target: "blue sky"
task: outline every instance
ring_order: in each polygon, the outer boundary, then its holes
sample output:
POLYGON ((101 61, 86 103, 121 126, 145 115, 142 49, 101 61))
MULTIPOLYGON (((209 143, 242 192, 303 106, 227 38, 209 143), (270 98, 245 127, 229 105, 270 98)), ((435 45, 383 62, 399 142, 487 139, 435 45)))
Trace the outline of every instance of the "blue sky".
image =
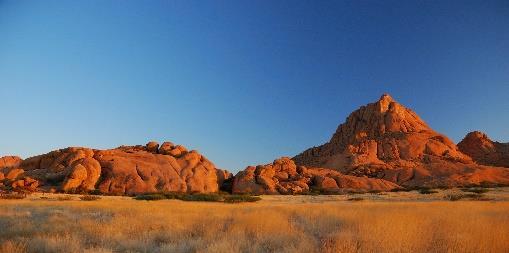
POLYGON ((398 101, 413 109, 432 127, 458 141, 470 130, 483 130, 496 140, 509 142, 509 1, 115 1, 101 0, 73 1, 0 1, 0 105, 2 116, 0 128, 0 155, 17 154, 26 157, 69 146, 109 148, 125 144, 143 144, 150 140, 169 140, 200 151, 220 167, 236 171, 248 165, 270 162, 280 156, 292 156, 309 147, 325 143, 350 112, 388 92, 398 101))

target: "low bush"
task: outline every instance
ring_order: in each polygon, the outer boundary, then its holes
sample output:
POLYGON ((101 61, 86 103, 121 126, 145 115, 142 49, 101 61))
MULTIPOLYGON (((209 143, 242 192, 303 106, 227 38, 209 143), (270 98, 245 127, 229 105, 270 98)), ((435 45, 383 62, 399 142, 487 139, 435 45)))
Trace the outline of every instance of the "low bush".
POLYGON ((481 201, 486 200, 492 200, 488 198, 487 198, 482 194, 473 193, 463 194, 459 193, 461 194, 447 194, 445 197, 444 195, 444 199, 452 201, 457 201, 462 199, 481 200, 481 201))
POLYGON ((350 201, 361 201, 365 200, 361 197, 353 197, 346 200, 350 201))
POLYGON ((261 200, 261 198, 257 196, 243 195, 228 195, 230 196, 225 196, 224 202, 227 203, 232 203, 249 202, 255 202, 261 200))
POLYGON ((421 188, 419 191, 420 194, 433 194, 438 193, 438 191, 428 188, 421 188))
POLYGON ((13 199, 11 200, 19 199, 23 199, 27 197, 27 194, 23 193, 12 192, 10 193, 4 193, 0 194, 0 199, 13 199))
POLYGON ((85 195, 78 197, 83 201, 93 201, 100 200, 101 198, 101 197, 94 195, 85 195))
POLYGON ((392 192, 408 192, 412 190, 413 189, 403 188, 396 188, 389 191, 392 192))
POLYGON ((444 199, 451 201, 457 201, 461 199, 465 198, 464 194, 448 194, 444 196, 444 199))
POLYGON ((489 189, 485 188, 462 188, 461 190, 465 192, 468 192, 480 194, 489 192, 489 189))
POLYGON ((73 199, 72 196, 68 195, 64 195, 62 196, 58 196, 57 199, 59 201, 68 201, 73 199))
POLYGON ((320 190, 312 187, 308 192, 303 192, 303 195, 310 195, 315 196, 320 195, 323 193, 320 190))
POLYGON ((224 197, 222 195, 212 194, 183 194, 185 195, 180 195, 175 199, 179 199, 185 201, 199 201, 216 202, 220 202, 224 201, 224 197))
POLYGON ((259 197, 247 195, 236 195, 214 194, 194 194, 172 193, 154 193, 152 194, 145 194, 139 195, 134 197, 134 199, 139 200, 156 200, 173 199, 185 201, 195 201, 218 202, 232 203, 249 202, 254 202, 262 199, 259 197))
POLYGON ((91 195, 103 195, 103 194, 100 190, 96 189, 93 190, 88 193, 91 195))
POLYGON ((165 195, 161 194, 144 194, 142 195, 138 195, 134 197, 134 199, 139 200, 159 200, 168 199, 165 195))

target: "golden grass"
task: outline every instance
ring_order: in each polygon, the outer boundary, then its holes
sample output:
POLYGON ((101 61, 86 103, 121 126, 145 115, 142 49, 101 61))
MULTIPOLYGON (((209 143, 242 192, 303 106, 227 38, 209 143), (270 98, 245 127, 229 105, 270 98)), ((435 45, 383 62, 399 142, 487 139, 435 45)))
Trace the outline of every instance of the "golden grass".
POLYGON ((257 203, 230 204, 186 202, 171 200, 153 202, 132 200, 125 198, 106 198, 96 201, 0 200, 0 252, 509 252, 509 202, 484 202, 468 201, 446 202, 414 202, 330 201, 321 203, 270 201, 270 197, 257 203))

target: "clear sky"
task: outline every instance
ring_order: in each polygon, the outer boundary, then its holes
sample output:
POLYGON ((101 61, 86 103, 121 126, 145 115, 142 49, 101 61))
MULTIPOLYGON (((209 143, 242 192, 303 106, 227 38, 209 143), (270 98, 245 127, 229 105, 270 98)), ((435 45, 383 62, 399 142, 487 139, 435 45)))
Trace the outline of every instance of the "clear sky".
POLYGON ((110 148, 125 144, 144 144, 150 140, 169 140, 200 151, 219 167, 235 171, 250 165, 270 162, 280 156, 293 156, 309 147, 326 142, 351 111, 366 103, 377 100, 382 93, 390 93, 396 100, 413 109, 432 127, 458 141, 469 131, 478 129, 486 132, 495 140, 509 142, 509 1, 236 1, 119 1, 97 0, 75 1, 0 1, 0 107, 2 116, 0 128, 0 155, 17 154, 26 157, 69 146, 110 148))

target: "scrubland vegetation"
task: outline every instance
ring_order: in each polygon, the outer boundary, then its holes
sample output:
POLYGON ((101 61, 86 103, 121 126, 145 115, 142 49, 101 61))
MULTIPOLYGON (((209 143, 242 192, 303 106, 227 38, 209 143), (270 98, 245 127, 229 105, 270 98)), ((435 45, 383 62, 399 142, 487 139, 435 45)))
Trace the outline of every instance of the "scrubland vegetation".
MULTIPOLYGON (((407 201, 379 202, 370 200, 371 197, 409 193, 385 193, 360 196, 267 196, 261 201, 253 203, 228 204, 209 202, 191 202, 176 200, 140 201, 127 197, 104 197, 95 201, 82 201, 77 196, 64 202, 53 196, 49 197, 17 200, 9 199, 0 200, 0 252, 247 252, 509 252, 509 202, 505 201, 429 201, 411 202, 407 201), (334 198, 344 198, 343 202, 334 198)), ((415 195, 424 196, 415 191, 415 195)))
POLYGON ((232 203, 251 202, 255 202, 261 200, 261 198, 257 196, 243 195, 221 194, 193 194, 171 193, 155 193, 151 194, 144 194, 136 196, 134 199, 139 200, 156 200, 173 199, 185 201, 194 201, 217 202, 232 203))

